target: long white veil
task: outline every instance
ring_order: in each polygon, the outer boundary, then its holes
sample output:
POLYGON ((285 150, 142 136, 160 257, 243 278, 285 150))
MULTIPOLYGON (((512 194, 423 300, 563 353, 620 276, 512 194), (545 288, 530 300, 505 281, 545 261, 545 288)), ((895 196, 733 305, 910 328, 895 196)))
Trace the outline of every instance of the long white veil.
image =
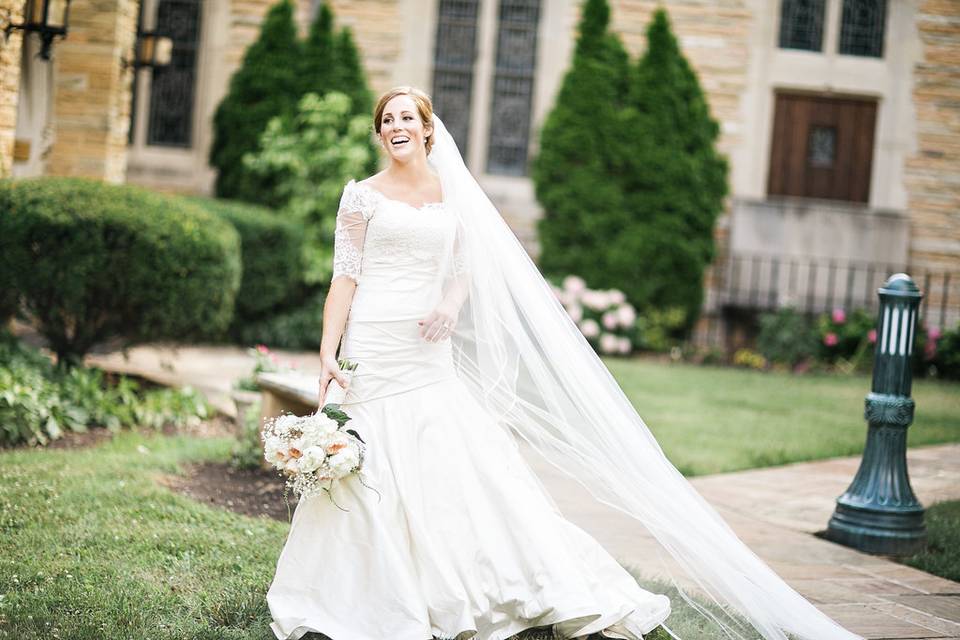
POLYGON ((861 640, 814 607, 753 553, 674 467, 600 358, 595 353, 509 227, 465 166, 455 142, 438 116, 434 116, 433 146, 427 160, 440 175, 446 207, 457 215, 457 241, 442 275, 446 290, 466 294, 451 341, 458 373, 485 408, 557 468, 583 485, 598 501, 638 519, 672 557, 684 582, 696 584, 714 611, 699 607, 681 590, 684 598, 731 639, 761 636, 768 640, 786 640, 788 633, 805 640, 861 640), (753 634, 743 621, 757 629, 753 634))

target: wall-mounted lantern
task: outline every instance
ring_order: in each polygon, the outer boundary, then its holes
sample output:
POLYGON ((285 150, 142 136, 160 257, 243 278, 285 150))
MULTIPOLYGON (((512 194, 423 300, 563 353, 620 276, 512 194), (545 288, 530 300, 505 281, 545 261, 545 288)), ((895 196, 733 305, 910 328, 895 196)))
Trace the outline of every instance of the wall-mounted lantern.
POLYGON ((24 9, 24 22, 16 25, 11 21, 9 8, 4 17, 6 24, 3 28, 4 35, 7 40, 14 29, 22 29, 25 35, 31 32, 38 33, 43 43, 39 54, 42 59, 49 60, 54 37, 65 37, 68 29, 68 14, 71 0, 27 0, 24 9))
POLYGON ((136 70, 143 67, 154 68, 169 65, 172 57, 173 42, 171 38, 154 31, 138 31, 134 49, 135 53, 133 60, 123 59, 121 64, 125 68, 131 66, 136 70))

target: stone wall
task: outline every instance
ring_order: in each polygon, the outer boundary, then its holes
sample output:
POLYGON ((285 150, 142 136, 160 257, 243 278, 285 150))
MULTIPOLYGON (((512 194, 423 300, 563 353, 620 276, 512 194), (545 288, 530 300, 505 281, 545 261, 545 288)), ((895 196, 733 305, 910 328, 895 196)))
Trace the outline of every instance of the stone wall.
MULTIPOLYGON (((403 57, 404 30, 407 23, 401 13, 406 0, 327 0, 334 14, 336 29, 345 26, 350 28, 366 71, 368 82, 375 96, 391 88, 394 84, 396 62, 403 57)), ((432 3, 421 1, 419 10, 426 11, 432 3)))
POLYGON ((50 175, 92 177, 115 183, 125 182, 130 107, 131 71, 121 66, 121 59, 132 56, 135 37, 138 4, 136 0, 91 0, 71 6, 69 32, 65 39, 55 41, 53 50, 56 78, 54 110, 56 137, 47 166, 50 175))
MULTIPOLYGON (((22 30, 13 30, 8 41, 0 36, 0 178, 10 176, 13 159, 21 65, 22 30)), ((24 0, 0 0, 0 16, 9 12, 9 19, 18 25, 23 19, 24 0)))
MULTIPOLYGON (((922 49, 921 60, 914 68, 914 84, 913 89, 917 144, 915 152, 907 158, 905 178, 909 202, 910 228, 910 266, 913 275, 923 287, 922 277, 925 272, 953 271, 947 306, 954 311, 947 315, 957 321, 960 304, 960 9, 960 4, 954 0, 925 0, 919 4, 917 22, 922 49)), ((936 277, 931 283, 928 312, 935 311, 938 320, 943 288, 938 286, 936 277)))

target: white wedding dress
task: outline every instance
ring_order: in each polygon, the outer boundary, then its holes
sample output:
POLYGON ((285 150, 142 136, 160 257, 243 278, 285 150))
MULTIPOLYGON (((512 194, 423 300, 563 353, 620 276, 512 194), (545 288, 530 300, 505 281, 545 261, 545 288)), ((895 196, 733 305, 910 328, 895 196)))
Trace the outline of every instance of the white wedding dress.
POLYGON ((345 187, 338 212, 333 277, 346 275, 357 283, 339 354, 359 364, 341 407, 368 446, 363 476, 381 497, 351 476, 333 488, 339 508, 325 495, 299 500, 267 597, 276 638, 296 640, 308 632, 320 632, 335 640, 428 640, 436 638, 503 640, 531 627, 551 626, 559 637, 583 637, 596 632, 604 637, 639 640, 668 617, 671 603, 667 596, 648 592, 593 538, 564 517, 521 455, 512 433, 484 410, 455 371, 450 339, 431 343, 420 336, 418 322, 437 306, 441 296, 434 274, 441 257, 454 248, 455 219, 443 203, 429 203, 419 208, 390 199, 371 187, 351 180, 345 187))

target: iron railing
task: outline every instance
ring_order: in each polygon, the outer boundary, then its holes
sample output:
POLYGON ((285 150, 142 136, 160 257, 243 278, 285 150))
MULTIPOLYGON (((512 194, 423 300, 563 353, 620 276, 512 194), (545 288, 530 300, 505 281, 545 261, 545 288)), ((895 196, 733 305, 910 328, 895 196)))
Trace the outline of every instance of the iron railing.
POLYGON ((786 257, 774 255, 738 253, 715 265, 713 310, 734 309, 769 311, 788 306, 809 314, 827 312, 839 306, 847 310, 861 308, 875 312, 878 305, 877 289, 894 273, 905 272, 920 286, 923 294, 919 317, 929 325, 945 330, 956 325, 960 318, 960 272, 934 271, 895 264, 827 259, 816 257, 786 257))

